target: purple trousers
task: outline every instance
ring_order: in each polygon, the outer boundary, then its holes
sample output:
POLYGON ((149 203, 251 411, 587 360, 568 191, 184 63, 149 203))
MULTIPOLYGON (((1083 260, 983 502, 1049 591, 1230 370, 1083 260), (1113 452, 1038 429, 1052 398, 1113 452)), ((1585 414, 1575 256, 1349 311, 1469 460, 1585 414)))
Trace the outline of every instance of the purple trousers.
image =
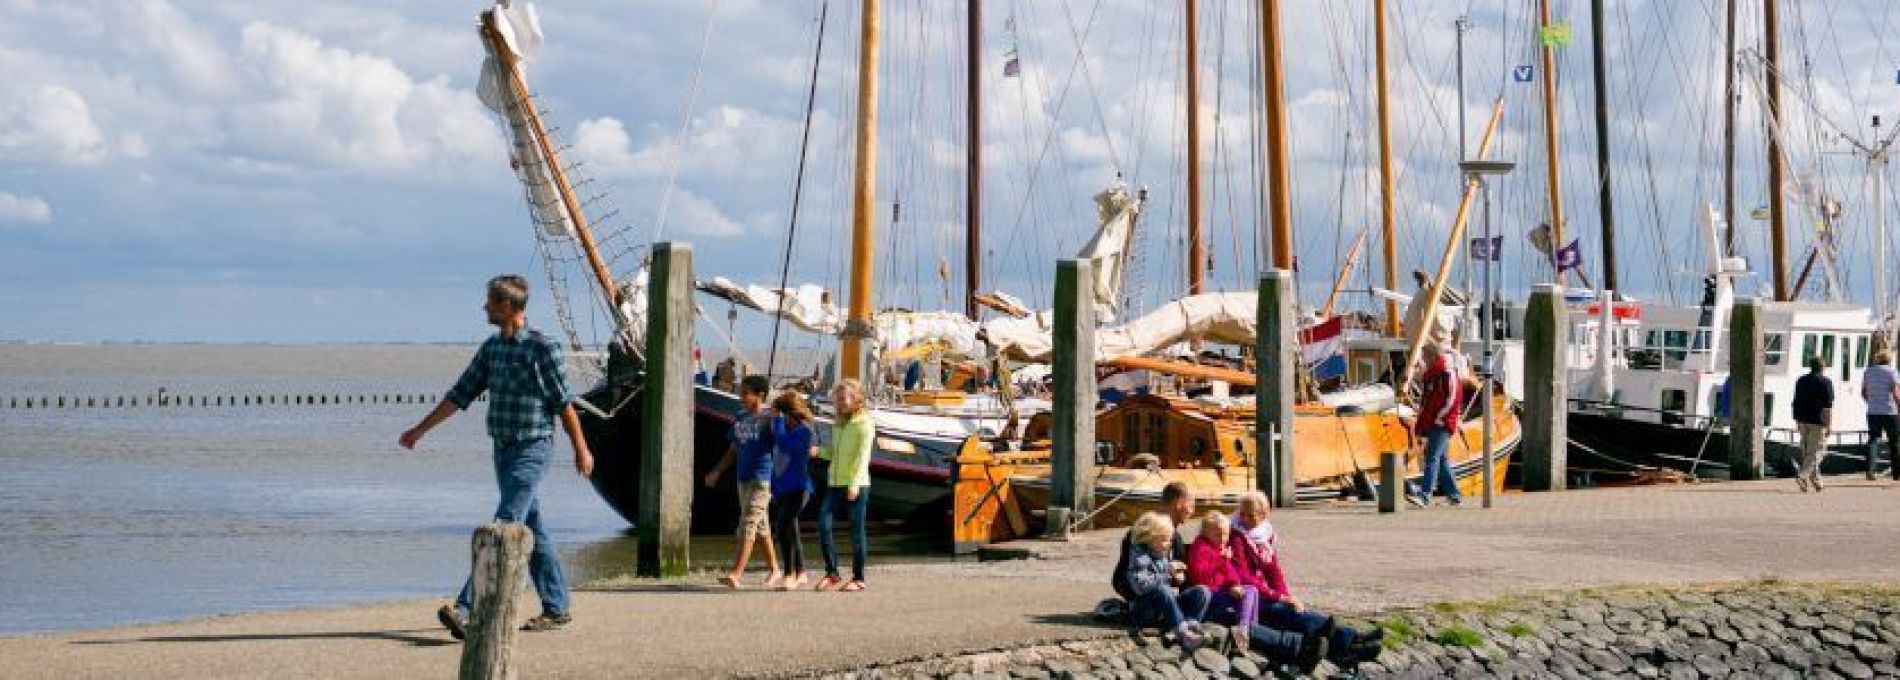
POLYGON ((1243 586, 1241 595, 1237 596, 1227 587, 1213 593, 1205 620, 1224 625, 1250 625, 1258 621, 1259 594, 1256 588, 1249 586, 1243 586))

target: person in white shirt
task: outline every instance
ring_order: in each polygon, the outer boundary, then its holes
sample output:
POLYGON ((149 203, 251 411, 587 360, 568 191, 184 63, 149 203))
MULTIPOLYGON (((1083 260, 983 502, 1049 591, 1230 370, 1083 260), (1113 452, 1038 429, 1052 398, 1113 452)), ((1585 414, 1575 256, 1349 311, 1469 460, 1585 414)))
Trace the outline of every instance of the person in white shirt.
POLYGON ((1866 454, 1867 466, 1866 477, 1873 480, 1876 475, 1877 450, 1876 443, 1884 436, 1889 456, 1889 472, 1893 480, 1900 480, 1900 416, 1896 410, 1896 403, 1900 401, 1900 376, 1892 366, 1891 352, 1883 350, 1875 354, 1873 364, 1867 368, 1862 380, 1862 396, 1865 401, 1869 432, 1866 454))

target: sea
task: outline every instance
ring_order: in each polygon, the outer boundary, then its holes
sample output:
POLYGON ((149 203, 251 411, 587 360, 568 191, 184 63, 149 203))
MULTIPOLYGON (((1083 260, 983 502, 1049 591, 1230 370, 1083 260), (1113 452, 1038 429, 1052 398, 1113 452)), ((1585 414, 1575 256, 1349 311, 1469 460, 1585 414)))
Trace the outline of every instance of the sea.
MULTIPOLYGON (((421 418, 458 375, 473 353, 473 345, 123 345, 0 345, 0 635, 47 632, 248 612, 431 596, 452 597, 468 572, 470 531, 492 515, 497 498, 481 404, 448 420, 412 451, 397 445, 398 435, 421 418), (344 395, 347 403, 241 405, 244 396, 344 395), (169 401, 238 398, 240 405, 146 405, 162 393, 169 401), (406 395, 423 403, 355 403, 353 396, 406 395), (40 408, 37 399, 64 397, 67 408, 40 408), (72 407, 76 398, 115 406, 72 407), (12 405, 32 397, 34 409, 12 405)), ((608 507, 571 465, 563 441, 541 489, 542 514, 574 583, 632 572, 634 541, 628 523, 608 507)), ((731 540, 694 540, 695 566, 729 563, 731 540)))

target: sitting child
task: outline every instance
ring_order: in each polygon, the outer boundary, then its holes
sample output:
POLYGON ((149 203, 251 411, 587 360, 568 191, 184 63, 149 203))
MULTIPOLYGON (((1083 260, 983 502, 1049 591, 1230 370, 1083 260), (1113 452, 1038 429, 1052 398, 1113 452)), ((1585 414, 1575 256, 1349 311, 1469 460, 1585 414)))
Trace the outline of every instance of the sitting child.
POLYGON ((1268 515, 1268 502, 1264 492, 1254 491, 1242 496, 1230 542, 1240 569, 1254 573, 1254 581, 1260 585, 1259 623, 1275 629, 1325 638, 1329 641, 1327 659, 1343 667, 1376 659, 1380 654, 1383 631, 1378 628, 1364 634, 1348 626, 1338 625, 1333 617, 1309 609, 1289 591, 1277 550, 1276 537, 1268 515))
POLYGON ((1211 511, 1203 517, 1199 536, 1187 549, 1187 584, 1207 587, 1211 594, 1209 612, 1206 620, 1225 625, 1248 625, 1257 621, 1260 584, 1257 576, 1238 562, 1235 547, 1230 541, 1230 518, 1218 511, 1211 511))
POLYGON ((1137 625, 1163 624, 1175 633, 1182 647, 1190 650, 1198 647, 1204 640, 1199 624, 1208 606, 1209 596, 1207 587, 1187 586, 1177 593, 1171 585, 1172 577, 1170 550, 1175 531, 1173 521, 1165 515, 1150 512, 1141 516, 1130 529, 1127 542, 1130 551, 1126 558, 1126 571, 1115 575, 1116 584, 1126 586, 1132 621, 1137 625))

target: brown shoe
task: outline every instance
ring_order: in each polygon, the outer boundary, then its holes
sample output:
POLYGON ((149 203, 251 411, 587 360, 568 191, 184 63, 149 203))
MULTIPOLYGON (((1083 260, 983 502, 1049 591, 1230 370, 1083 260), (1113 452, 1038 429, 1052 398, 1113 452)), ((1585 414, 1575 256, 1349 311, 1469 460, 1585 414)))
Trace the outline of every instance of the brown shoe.
POLYGON ((556 615, 545 614, 535 617, 522 626, 520 630, 531 632, 540 632, 558 630, 572 622, 572 615, 564 613, 556 615))
POLYGON ((444 604, 437 612, 438 620, 455 640, 464 640, 466 633, 466 621, 453 605, 444 604))

